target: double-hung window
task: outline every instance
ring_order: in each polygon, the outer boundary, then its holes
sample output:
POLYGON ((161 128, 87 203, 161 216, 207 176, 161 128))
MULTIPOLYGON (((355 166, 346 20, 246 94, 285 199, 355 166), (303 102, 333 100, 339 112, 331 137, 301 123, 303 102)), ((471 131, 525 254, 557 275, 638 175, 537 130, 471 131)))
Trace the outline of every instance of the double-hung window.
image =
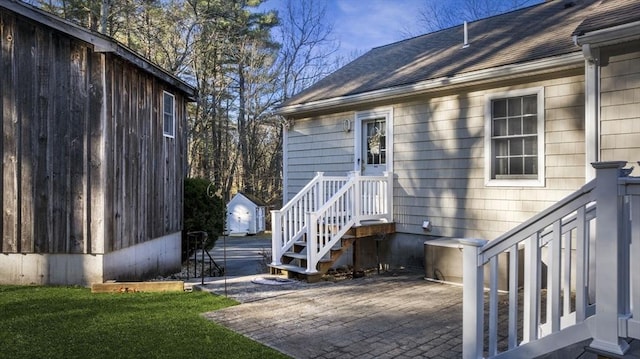
POLYGON ((164 136, 173 138, 175 135, 175 99, 173 95, 165 91, 163 94, 163 130, 164 136))
POLYGON ((542 88, 531 89, 511 91, 506 93, 486 95, 485 126, 485 177, 488 186, 544 186, 544 94, 542 88))

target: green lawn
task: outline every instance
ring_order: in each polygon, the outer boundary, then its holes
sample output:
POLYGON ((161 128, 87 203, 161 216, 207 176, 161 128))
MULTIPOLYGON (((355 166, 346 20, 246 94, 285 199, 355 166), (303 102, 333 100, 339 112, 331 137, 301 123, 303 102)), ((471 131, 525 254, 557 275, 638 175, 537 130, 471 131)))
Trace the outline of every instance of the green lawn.
POLYGON ((201 313, 216 310, 237 304, 233 300, 203 292, 131 293, 115 294, 92 294, 89 289, 76 287, 50 287, 0 286, 0 358, 287 358, 280 353, 222 327, 201 317, 201 313))

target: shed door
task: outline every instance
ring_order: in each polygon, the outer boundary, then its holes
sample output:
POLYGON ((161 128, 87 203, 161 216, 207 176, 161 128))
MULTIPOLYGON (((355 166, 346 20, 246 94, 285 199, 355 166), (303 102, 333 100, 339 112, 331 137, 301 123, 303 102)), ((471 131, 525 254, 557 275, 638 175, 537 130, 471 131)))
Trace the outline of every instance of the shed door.
POLYGON ((263 207, 257 207, 256 210, 256 232, 261 232, 265 230, 265 208, 263 207))

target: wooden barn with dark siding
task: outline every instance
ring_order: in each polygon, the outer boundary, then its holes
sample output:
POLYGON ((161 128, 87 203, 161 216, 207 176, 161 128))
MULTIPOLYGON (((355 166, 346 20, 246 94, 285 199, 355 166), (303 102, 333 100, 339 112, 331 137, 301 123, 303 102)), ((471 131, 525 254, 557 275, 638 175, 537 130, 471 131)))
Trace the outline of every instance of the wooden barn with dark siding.
POLYGON ((0 284, 75 284, 86 285, 107 280, 137 280, 180 270, 183 193, 183 182, 186 166, 186 104, 195 98, 195 89, 110 38, 88 30, 18 1, 0 0, 0 118, 2 122, 0 145, 3 160, 0 175, 2 214, 0 218, 0 284))

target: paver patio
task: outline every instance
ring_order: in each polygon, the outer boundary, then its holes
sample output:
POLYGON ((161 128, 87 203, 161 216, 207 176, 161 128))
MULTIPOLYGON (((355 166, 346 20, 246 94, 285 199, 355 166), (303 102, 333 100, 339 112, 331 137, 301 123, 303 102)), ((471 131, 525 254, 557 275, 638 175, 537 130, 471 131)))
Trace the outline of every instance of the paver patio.
MULTIPOLYGON (((462 287, 425 281, 421 272, 403 272, 394 274, 381 274, 358 279, 310 284, 298 282, 282 285, 257 284, 251 281, 257 278, 269 278, 268 274, 228 279, 226 285, 227 295, 244 303, 218 311, 206 313, 205 317, 295 358, 461 358, 462 312, 462 287)), ((222 295, 225 291, 225 284, 223 279, 208 282, 202 288, 222 295)))

